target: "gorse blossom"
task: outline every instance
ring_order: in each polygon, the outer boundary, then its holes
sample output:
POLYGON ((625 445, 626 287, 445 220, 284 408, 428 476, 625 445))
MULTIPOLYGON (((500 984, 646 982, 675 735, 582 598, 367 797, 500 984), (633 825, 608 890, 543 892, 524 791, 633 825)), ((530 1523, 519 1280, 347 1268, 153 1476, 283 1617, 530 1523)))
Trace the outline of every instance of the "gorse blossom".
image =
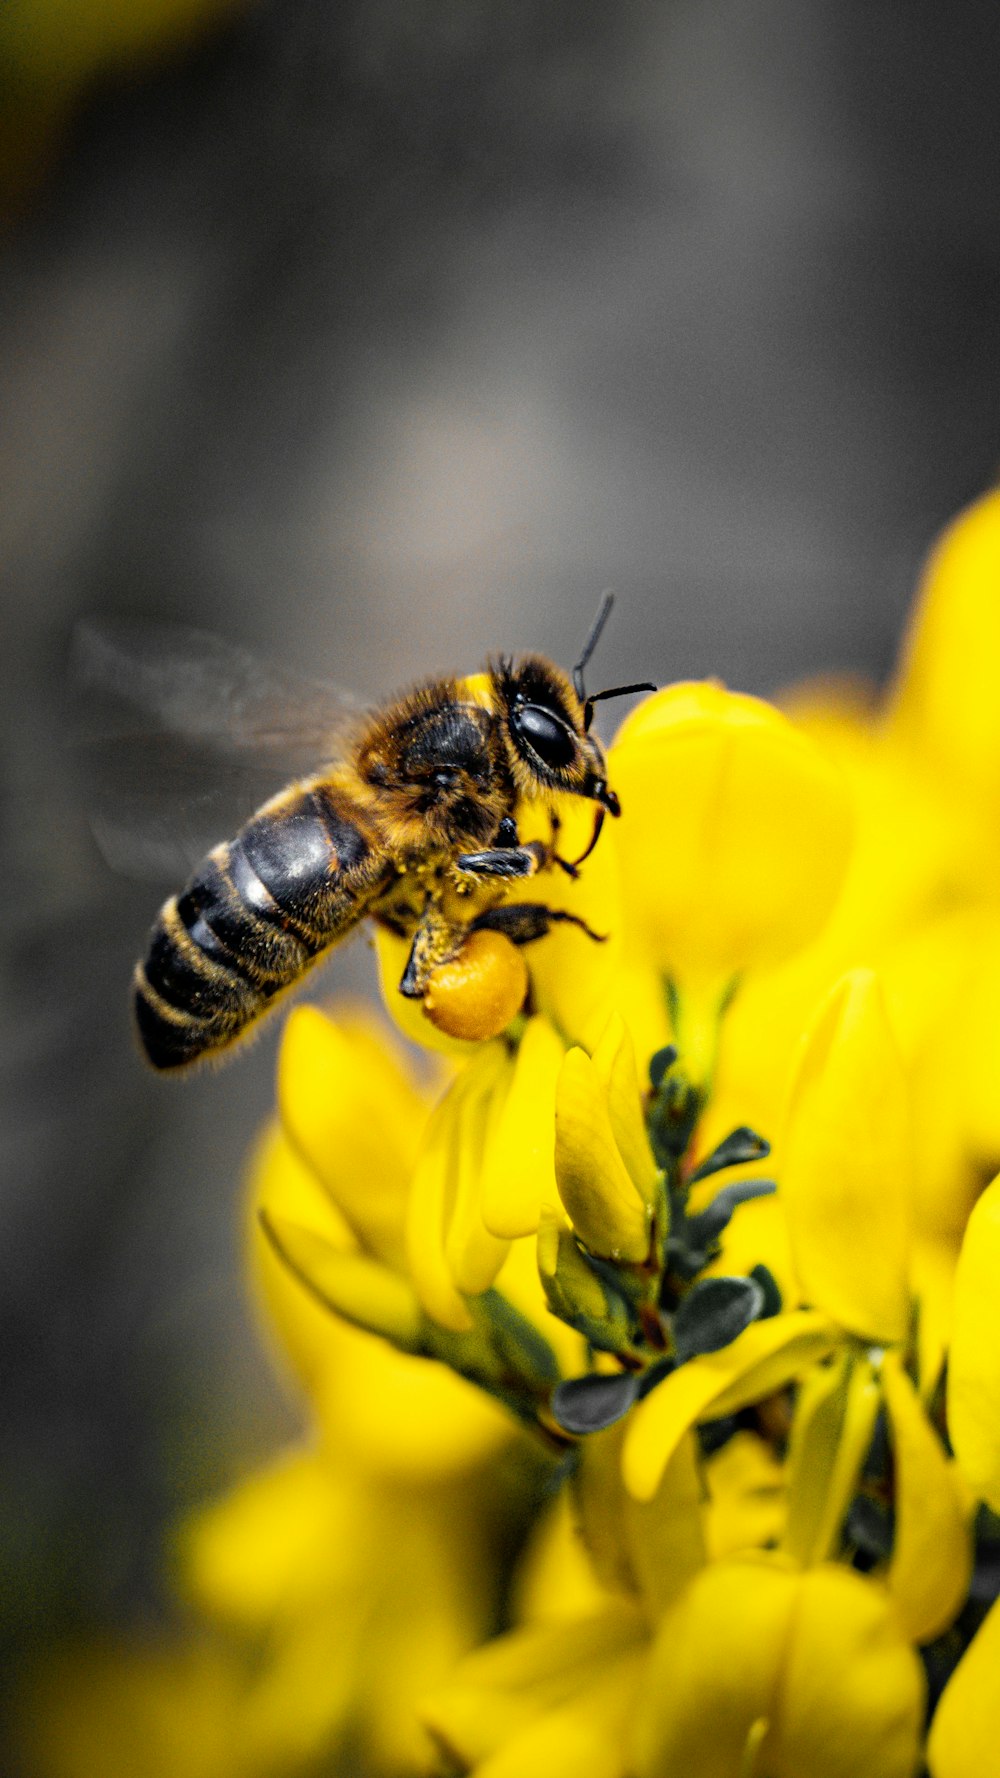
MULTIPOLYGON (((607 938, 600 944, 568 922, 515 959, 529 981, 503 1034, 479 1043, 446 1040, 389 987, 385 1003, 405 1031, 444 1051, 417 1071, 367 1016, 303 1007, 289 1014, 280 1054, 277 1110, 253 1165, 248 1258, 265 1327, 308 1402, 313 1440, 181 1528, 174 1581, 195 1627, 150 1656, 87 1650, 36 1676, 44 1770, 70 1774, 81 1736, 103 1736, 106 1769, 127 1770, 126 1735, 145 1736, 144 1771, 178 1774, 473 1773, 485 1778, 980 1778, 993 1769, 1000 1720, 1000 1193, 1000 840, 1000 618, 1000 495, 959 518, 932 558, 897 681, 883 707, 846 685, 807 687, 781 709, 710 683, 668 686, 635 709, 609 751, 610 777, 625 810, 575 880, 553 881, 551 898, 607 938), (197 1759, 178 1723, 187 1710, 201 1739, 197 1759)), ((379 939, 386 984, 399 977, 390 937, 379 939)))

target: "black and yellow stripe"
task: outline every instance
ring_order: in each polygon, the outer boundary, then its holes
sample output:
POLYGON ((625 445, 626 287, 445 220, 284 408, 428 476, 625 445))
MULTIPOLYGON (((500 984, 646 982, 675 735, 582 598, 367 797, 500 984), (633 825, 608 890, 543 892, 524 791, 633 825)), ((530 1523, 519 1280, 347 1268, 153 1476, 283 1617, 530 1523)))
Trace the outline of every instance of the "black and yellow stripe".
POLYGON ((134 979, 136 1025, 149 1062, 161 1071, 181 1067, 231 1043, 266 1010, 275 996, 293 983, 360 918, 385 875, 385 861, 346 796, 325 782, 294 786, 255 815, 232 841, 214 848, 180 895, 166 902, 153 929, 145 961, 137 967, 134 979))

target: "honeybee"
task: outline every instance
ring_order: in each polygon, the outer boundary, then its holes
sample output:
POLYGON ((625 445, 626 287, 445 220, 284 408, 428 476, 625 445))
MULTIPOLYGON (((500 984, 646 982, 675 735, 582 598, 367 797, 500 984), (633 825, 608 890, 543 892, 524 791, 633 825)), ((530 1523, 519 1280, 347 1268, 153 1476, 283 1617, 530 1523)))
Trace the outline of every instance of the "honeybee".
POLYGON ((435 969, 456 954, 471 931, 493 930, 521 946, 543 937, 555 922, 571 922, 590 931, 577 916, 539 900, 504 901, 512 883, 557 867, 574 877, 597 842, 605 815, 620 815, 601 746, 590 730, 597 701, 655 687, 642 683, 586 695, 584 673, 612 606, 607 594, 571 675, 540 655, 492 660, 482 674, 427 682, 353 725, 330 761, 265 802, 230 841, 215 846, 159 914, 133 979, 135 1023, 144 1053, 156 1070, 180 1069, 229 1047, 325 954, 368 916, 411 942, 398 991, 420 1000, 435 969), (570 794, 596 805, 590 843, 575 861, 560 858, 555 800, 570 794), (550 810, 552 841, 520 841, 517 812, 525 799, 543 801, 550 810))

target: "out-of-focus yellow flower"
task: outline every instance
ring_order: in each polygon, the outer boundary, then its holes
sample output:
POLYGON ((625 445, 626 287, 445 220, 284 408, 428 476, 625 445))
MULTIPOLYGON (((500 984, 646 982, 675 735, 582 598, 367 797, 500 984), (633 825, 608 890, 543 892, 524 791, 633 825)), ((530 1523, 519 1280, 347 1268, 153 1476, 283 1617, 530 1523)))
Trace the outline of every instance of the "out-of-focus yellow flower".
POLYGON ((0 213, 7 201, 21 199, 40 176, 71 119, 74 102, 101 77, 120 76, 133 80, 148 68, 154 69, 189 43, 194 44, 236 8, 239 0, 130 0, 129 4, 107 4, 105 0, 81 0, 69 7, 57 0, 18 0, 0 11, 0 87, 4 95, 3 117, 0 121, 0 213))
POLYGON ((127 1645, 107 1639, 69 1644, 37 1666, 20 1699, 14 1729, 19 1754, 29 1770, 53 1778, 93 1778, 96 1773, 114 1773, 120 1778, 265 1778, 282 1768, 272 1744, 257 1741, 240 1714, 248 1673, 240 1652, 206 1630, 187 1640, 163 1637, 127 1645))
POLYGON ((428 1478, 406 1484, 330 1462, 322 1452, 302 1451, 280 1461, 187 1524, 178 1543, 178 1587, 206 1619, 257 1653, 255 1682, 242 1704, 242 1718, 267 1731, 279 1769, 295 1769, 352 1740, 376 1768, 409 1773, 433 1770, 433 1753, 417 1721, 416 1702, 490 1626, 494 1581, 490 1547, 482 1535, 482 1485, 473 1478, 428 1478))
POLYGON ((1000 709, 996 693, 996 672, 1000 654, 1000 614, 996 594, 1000 570, 1000 493, 993 490, 965 510, 943 533, 928 560, 890 708, 890 718, 905 744, 918 754, 926 770, 946 781, 951 797, 976 803, 984 830, 994 827, 1000 797, 1000 709))
POLYGON ((975 1496, 1000 1512, 1000 1318, 997 1295, 1000 1272, 1000 1178, 986 1190, 970 1216, 960 1257, 955 1292, 955 1319, 948 1373, 948 1422, 956 1456, 975 1496))
POLYGON ((1000 1601, 992 1606, 945 1687, 931 1725, 928 1743, 928 1763, 932 1778, 979 1778, 992 1771, 996 1761, 997 1725, 1000 1720, 1000 1601))
POLYGON ((264 1139, 251 1182, 251 1208, 262 1208, 287 1255, 294 1255, 297 1275, 280 1259, 254 1216, 251 1227, 251 1263, 266 1313, 265 1328, 277 1334, 280 1357, 292 1363, 334 1447, 362 1452, 369 1466, 377 1456, 391 1473, 437 1473, 469 1465, 509 1437, 508 1422, 493 1402, 450 1369, 407 1354, 420 1344, 423 1311, 404 1270, 407 1194, 429 1108, 384 1037, 374 1035, 370 1021, 351 1015, 335 1023, 313 1007, 302 1007, 287 1022, 279 1064, 280 1125, 264 1139), (396 1337, 395 1347, 370 1330, 396 1337), (339 1318, 322 1305, 338 1302, 339 1318), (300 1280, 312 1278, 312 1293, 300 1280))
POLYGON ((883 1593, 861 1577, 837 1567, 819 1567, 802 1576, 765 1563, 720 1562, 704 1570, 662 1619, 635 1717, 635 1770, 640 1778, 673 1778, 673 1774, 698 1773, 700 1778, 740 1778, 743 1773, 767 1773, 775 1778, 914 1778, 925 1689, 920 1665, 883 1593))
POLYGON ((808 1036, 792 1090, 789 1121, 783 1149, 782 1198, 789 1225, 793 1256, 805 1300, 828 1313, 849 1331, 873 1341, 899 1343, 908 1335, 910 1323, 909 1269, 913 1183, 912 1136, 904 1072, 875 976, 858 970, 839 983, 824 1004, 808 1036))
POLYGON ((637 1605, 613 1599, 594 1615, 559 1624, 533 1626, 497 1639, 469 1657, 458 1669, 450 1687, 425 1701, 424 1718, 445 1753, 462 1770, 495 1778, 578 1778, 583 1771, 595 1778, 624 1778, 626 1741, 644 1668, 645 1625, 637 1605))
POLYGON ((852 828, 851 805, 838 771, 825 754, 769 704, 708 682, 672 686, 645 701, 623 724, 610 755, 611 776, 630 815, 622 825, 620 845, 631 941, 644 946, 665 974, 677 980, 725 981, 789 955, 814 936, 832 911, 848 860, 852 828))

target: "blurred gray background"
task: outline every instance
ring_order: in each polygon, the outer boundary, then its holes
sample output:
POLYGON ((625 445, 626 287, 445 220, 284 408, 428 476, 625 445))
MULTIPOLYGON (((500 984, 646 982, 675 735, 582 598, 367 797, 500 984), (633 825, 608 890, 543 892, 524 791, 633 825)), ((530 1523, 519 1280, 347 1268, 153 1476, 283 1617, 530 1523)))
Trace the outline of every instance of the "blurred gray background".
MULTIPOLYGON (((226 1070, 179 1084, 149 1078, 130 1046, 127 977, 160 900, 171 888, 112 878, 93 846, 66 736, 68 634, 81 612, 196 624, 374 696, 434 669, 470 669, 492 649, 534 647, 570 664, 605 586, 620 597, 599 661, 603 680, 712 674, 754 691, 821 669, 888 671, 918 562, 938 525, 994 476, 999 457, 1000 22, 994 5, 778 0, 545 0, 272 0, 206 23, 165 55, 81 78, 47 151, 14 189, 0 260, 0 535, 4 757, 2 1259, 4 1590, 8 1637, 37 1644, 63 1624, 125 1621, 153 1601, 163 1521, 265 1451, 293 1424, 248 1328, 239 1274, 236 1208, 244 1150, 271 1103, 275 1031, 226 1070)), ((364 942, 330 967, 316 991, 367 981, 364 942)))

